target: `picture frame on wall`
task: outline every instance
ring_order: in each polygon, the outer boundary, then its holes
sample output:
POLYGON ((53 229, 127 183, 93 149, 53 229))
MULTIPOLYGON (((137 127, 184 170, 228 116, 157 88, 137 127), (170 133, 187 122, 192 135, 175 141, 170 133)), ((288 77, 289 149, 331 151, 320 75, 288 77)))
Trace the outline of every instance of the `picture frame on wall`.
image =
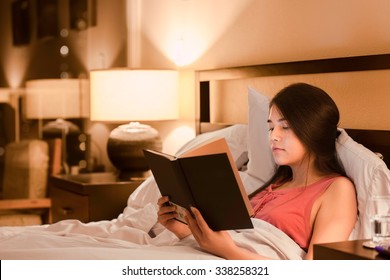
POLYGON ((26 45, 30 43, 31 32, 30 15, 31 5, 30 0, 16 0, 11 3, 12 30, 13 46, 21 46, 26 45))

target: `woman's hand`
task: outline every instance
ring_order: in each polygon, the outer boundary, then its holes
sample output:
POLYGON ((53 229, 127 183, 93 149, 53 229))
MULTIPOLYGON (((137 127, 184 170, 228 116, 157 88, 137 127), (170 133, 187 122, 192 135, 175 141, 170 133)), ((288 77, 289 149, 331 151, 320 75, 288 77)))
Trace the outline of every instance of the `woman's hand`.
POLYGON ((191 208, 192 215, 187 209, 186 218, 188 226, 180 222, 175 219, 178 215, 176 211, 176 206, 168 204, 169 198, 165 196, 158 200, 159 211, 158 212, 158 222, 174 233, 177 237, 181 239, 191 234, 191 232, 199 245, 208 252, 226 259, 267 259, 245 249, 237 247, 230 235, 225 231, 215 231, 211 230, 203 218, 200 212, 196 208, 192 207, 191 208))
POLYGON ((169 204, 169 198, 166 196, 162 196, 158 201, 159 210, 157 214, 158 214, 158 222, 176 235, 179 239, 181 239, 191 234, 191 232, 188 226, 176 220, 175 218, 178 217, 178 213, 176 211, 176 206, 172 205, 169 204))
POLYGON ((194 237, 198 243, 202 248, 215 255, 217 255, 223 258, 234 258, 236 252, 240 250, 236 245, 229 234, 225 231, 214 231, 210 229, 206 222, 199 211, 199 210, 194 207, 191 207, 192 215, 188 210, 187 213, 186 218, 189 227, 194 237))

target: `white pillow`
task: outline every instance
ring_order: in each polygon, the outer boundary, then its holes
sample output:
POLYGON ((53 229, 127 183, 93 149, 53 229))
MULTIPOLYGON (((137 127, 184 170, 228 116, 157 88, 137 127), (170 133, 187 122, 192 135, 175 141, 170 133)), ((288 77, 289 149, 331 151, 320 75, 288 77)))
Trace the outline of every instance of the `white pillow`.
POLYGON ((268 137, 269 126, 267 122, 269 113, 269 99, 249 86, 248 91, 248 103, 249 107, 248 126, 248 156, 249 160, 247 168, 247 173, 252 176, 255 177, 264 183, 271 178, 275 169, 275 164, 269 144, 268 137))
POLYGON ((201 145, 209 140, 213 138, 225 138, 233 157, 238 169, 240 169, 248 160, 248 148, 247 144, 248 140, 248 125, 244 124, 237 124, 221 129, 201 134, 196 137, 185 144, 176 152, 176 156, 179 156, 189 150, 193 148, 201 145))
MULTIPOLYGON (((210 139, 217 137, 224 137, 227 142, 237 166, 239 168, 248 161, 247 154, 247 125, 243 124, 237 124, 219 130, 201 134, 188 142, 181 147, 176 154, 178 156, 190 149, 199 145, 210 139)), ((147 180, 140 185, 130 196, 127 203, 127 208, 136 209, 142 208, 150 203, 156 205, 158 198, 161 196, 154 179, 151 175, 147 180)), ((129 209, 125 210, 129 212, 129 209)))
POLYGON ((372 151, 355 141, 347 134, 345 130, 340 129, 341 133, 338 137, 336 143, 336 147, 339 158, 348 176, 354 183, 356 189, 358 202, 359 217, 354 229, 349 239, 366 239, 371 237, 367 203, 370 196, 382 194, 390 194, 390 172, 383 160, 382 160, 372 151))
MULTIPOLYGON (((353 140, 344 130, 340 129, 341 133, 338 138, 336 144, 336 149, 341 163, 350 179, 354 182, 357 194, 358 203, 359 217, 354 229, 350 236, 350 239, 367 239, 371 237, 370 230, 370 225, 366 205, 369 197, 374 194, 390 194, 390 172, 385 163, 373 152, 353 140)), ((272 156, 269 151, 268 138, 266 131, 268 127, 266 120, 268 117, 268 99, 250 87, 248 91, 249 97, 249 138, 248 155, 249 159, 248 166, 248 171, 250 175, 258 178, 264 181, 270 178, 274 169, 273 165, 274 163, 272 156)))

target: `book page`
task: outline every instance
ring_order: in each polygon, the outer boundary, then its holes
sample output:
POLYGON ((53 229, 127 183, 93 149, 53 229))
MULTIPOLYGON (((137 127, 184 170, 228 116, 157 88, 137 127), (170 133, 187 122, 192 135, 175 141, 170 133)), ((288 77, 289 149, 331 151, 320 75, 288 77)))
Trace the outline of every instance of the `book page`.
POLYGON ((226 153, 231 154, 230 150, 225 139, 226 138, 213 138, 203 143, 199 146, 197 146, 187 151, 180 156, 180 158, 196 156, 215 154, 222 153, 226 153))

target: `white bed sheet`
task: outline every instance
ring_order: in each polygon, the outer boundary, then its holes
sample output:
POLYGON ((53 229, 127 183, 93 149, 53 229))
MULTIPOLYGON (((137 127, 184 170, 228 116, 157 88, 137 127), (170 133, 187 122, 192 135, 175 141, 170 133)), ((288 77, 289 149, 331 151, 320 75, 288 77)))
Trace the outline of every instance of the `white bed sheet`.
MULTIPOLYGON (((101 237, 83 233, 68 233, 64 231, 51 231, 49 225, 39 227, 11 228, 1 228, 0 233, 0 259, 6 260, 29 259, 37 259, 41 260, 52 259, 60 260, 65 259, 90 259, 97 260, 102 259, 106 260, 121 259, 154 259, 158 260, 181 259, 217 259, 219 258, 202 250, 192 236, 182 240, 178 240, 169 232, 165 231, 161 232, 157 239, 152 238, 149 243, 139 244, 126 240, 116 238, 112 236, 108 237, 101 237)), ((276 228, 261 220, 254 220, 255 229, 238 232, 230 231, 233 238, 239 245, 273 258, 280 259, 302 259, 304 253, 297 244, 276 228)), ((133 228, 121 229, 121 235, 130 235, 137 231, 133 228)), ((94 223, 99 231, 108 225, 105 223, 94 223)), ((77 221, 69 220, 65 224, 78 223, 77 221)), ((64 222, 58 222, 56 226, 64 224, 64 222)))
MULTIPOLYGON (((66 220, 50 225, 22 227, 0 227, 0 259, 106 259, 154 259, 158 260, 169 259, 217 259, 219 258, 202 250, 191 236, 181 240, 157 223, 157 210, 156 201, 160 194, 153 178, 149 177, 130 197, 127 206, 116 220, 85 223, 75 220, 66 220)), ((241 246, 275 259, 301 259, 306 254, 291 238, 275 227, 261 220, 253 219, 254 230, 230 231, 231 236, 241 246)), ((249 188, 257 184, 241 173, 244 183, 249 188)))

